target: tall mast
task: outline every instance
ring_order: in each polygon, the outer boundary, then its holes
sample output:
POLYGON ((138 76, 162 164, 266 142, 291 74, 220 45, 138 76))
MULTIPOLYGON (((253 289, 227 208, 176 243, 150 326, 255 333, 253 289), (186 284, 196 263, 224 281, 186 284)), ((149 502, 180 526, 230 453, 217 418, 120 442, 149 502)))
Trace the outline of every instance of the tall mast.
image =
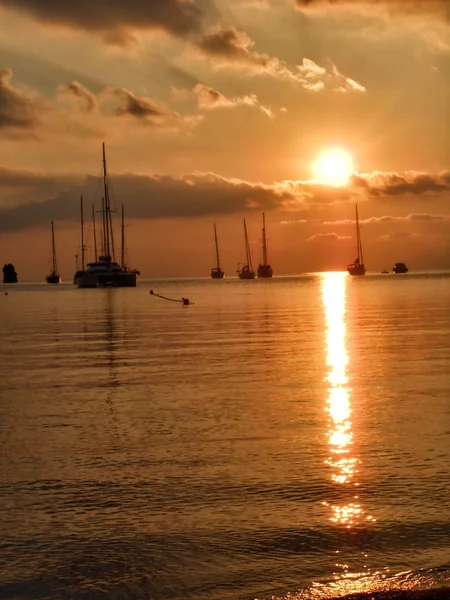
POLYGON ((52 272, 53 274, 57 273, 56 248, 55 246, 54 227, 54 223, 55 222, 51 221, 52 239, 52 272))
POLYGON ((106 244, 105 253, 106 257, 110 257, 106 260, 111 260, 111 248, 112 250, 112 257, 115 261, 115 255, 113 233, 110 202, 109 193, 107 172, 106 161, 106 156, 105 145, 104 141, 102 145, 103 159, 103 170, 104 190, 105 204, 104 208, 105 212, 106 236, 106 244))
POLYGON ((244 219, 244 223, 245 243, 246 247, 247 265, 251 268, 249 269, 253 271, 253 269, 251 261, 251 257, 248 239, 246 224, 245 217, 244 219))
POLYGON ((218 245, 218 241, 216 228, 216 224, 214 223, 215 244, 216 250, 216 255, 217 269, 220 270, 221 270, 220 263, 219 250, 218 245))
POLYGON ((81 222, 81 261, 82 269, 84 272, 85 268, 85 253, 84 232, 84 225, 83 204, 83 198, 82 194, 80 200, 81 222))
POLYGON ((121 220, 121 266, 124 266, 125 262, 125 246, 124 225, 124 206, 122 203, 121 220))
POLYGON ((358 208, 356 204, 356 219, 357 237, 357 241, 358 257, 360 264, 364 264, 363 257, 361 239, 360 234, 359 223, 358 212, 358 208))
POLYGON ((263 213, 263 225, 262 232, 263 240, 262 238, 263 244, 263 265, 267 265, 267 244, 266 240, 265 221, 265 213, 263 213))
POLYGON ((103 195, 102 200, 102 211, 101 209, 102 215, 102 256, 106 256, 107 252, 106 251, 106 228, 107 230, 106 223, 105 202, 105 198, 103 195))
POLYGON ((94 262, 97 261, 97 244, 96 229, 95 212, 94 205, 92 205, 92 221, 93 227, 94 247, 94 262))

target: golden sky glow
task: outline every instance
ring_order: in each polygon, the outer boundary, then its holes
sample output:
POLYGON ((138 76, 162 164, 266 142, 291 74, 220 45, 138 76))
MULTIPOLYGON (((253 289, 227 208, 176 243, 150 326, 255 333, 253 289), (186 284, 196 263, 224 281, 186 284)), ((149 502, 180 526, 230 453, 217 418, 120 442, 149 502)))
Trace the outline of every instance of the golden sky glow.
POLYGON ((101 201, 97 188, 102 141, 106 142, 116 204, 125 203, 130 260, 146 276, 208 275, 214 259, 212 223, 217 222, 225 272, 232 275, 242 257, 242 217, 246 216, 253 255, 259 260, 261 211, 266 213, 271 263, 276 274, 344 268, 354 257, 354 203, 360 205, 364 221, 364 256, 368 271, 390 268, 394 262, 405 261, 411 270, 450 267, 450 136, 448 130, 448 92, 450 84, 450 23, 444 2, 399 4, 391 11, 389 2, 333 3, 280 0, 166 0, 131 0, 109 6, 107 21, 98 19, 91 2, 56 3, 45 0, 22 0, 19 11, 10 0, 0 0, 0 260, 15 263, 22 278, 40 279, 47 269, 49 221, 54 220, 58 244, 58 260, 64 278, 71 277, 78 244, 78 199, 82 193, 88 206, 101 201))

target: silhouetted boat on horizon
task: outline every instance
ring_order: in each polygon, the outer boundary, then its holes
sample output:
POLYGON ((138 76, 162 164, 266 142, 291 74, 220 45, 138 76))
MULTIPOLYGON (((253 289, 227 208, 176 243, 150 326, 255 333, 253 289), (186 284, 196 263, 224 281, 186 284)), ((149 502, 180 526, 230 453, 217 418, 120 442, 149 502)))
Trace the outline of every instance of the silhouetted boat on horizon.
MULTIPOLYGON (((137 276, 139 272, 135 269, 130 269, 124 265, 116 262, 115 257, 114 232, 112 222, 110 199, 106 161, 105 143, 102 144, 103 158, 103 176, 104 196, 102 200, 102 212, 101 245, 102 253, 98 258, 95 252, 95 260, 87 264, 87 268, 75 276, 76 284, 78 288, 112 287, 136 287, 137 283, 137 276)), ((124 261, 124 234, 123 207, 122 210, 122 261, 124 261)))
POLYGON ((400 262, 396 262, 393 268, 393 272, 397 274, 403 274, 408 272, 409 270, 405 263, 400 262))
POLYGON ((18 283, 18 277, 14 267, 11 263, 9 263, 4 265, 2 270, 3 274, 3 283, 18 283))
POLYGON ((366 273, 366 269, 364 263, 360 232, 359 226, 358 209, 356 204, 356 224, 357 246, 357 257, 354 262, 349 264, 347 267, 348 273, 353 276, 364 276, 366 273))
POLYGON ((263 257, 263 262, 258 267, 257 274, 258 278, 272 278, 273 274, 272 266, 268 264, 267 257, 267 245, 265 223, 265 213, 263 213, 262 241, 263 257))
POLYGON ((239 279, 251 280, 255 278, 255 273, 252 266, 251 256, 247 232, 246 221, 244 217, 244 234, 245 238, 246 260, 246 264, 241 268, 238 267, 237 271, 239 279))
POLYGON ((54 223, 55 222, 51 221, 52 243, 52 269, 50 274, 46 278, 46 283, 51 284, 57 284, 61 283, 61 278, 57 268, 56 249, 55 243, 54 228, 54 223))
POLYGON ((214 222, 215 250, 216 248, 216 267, 212 268, 211 271, 211 278, 216 279, 222 279, 224 276, 224 272, 221 268, 220 261, 220 257, 219 253, 217 233, 216 229, 216 225, 214 222))

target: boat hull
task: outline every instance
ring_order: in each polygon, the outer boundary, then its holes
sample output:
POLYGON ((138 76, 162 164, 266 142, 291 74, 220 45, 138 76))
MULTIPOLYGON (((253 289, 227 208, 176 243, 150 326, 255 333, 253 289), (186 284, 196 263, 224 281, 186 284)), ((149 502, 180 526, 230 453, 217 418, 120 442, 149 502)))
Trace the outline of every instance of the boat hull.
POLYGON ((259 265, 257 273, 258 278, 272 278, 273 276, 273 271, 270 265, 259 265))
POLYGON ((352 276, 364 276, 366 273, 366 269, 364 264, 356 263, 352 263, 347 266, 348 273, 352 276))
POLYGON ((137 276, 135 272, 126 272, 124 273, 85 273, 75 278, 75 281, 78 288, 118 287, 137 287, 137 276))
POLYGON ((397 274, 403 274, 408 272, 409 270, 405 263, 396 263, 393 268, 393 272, 397 274))
POLYGON ((61 279, 60 275, 52 273, 46 277, 46 283, 51 284, 59 284, 61 283, 61 279))
POLYGON ((224 277, 224 273, 221 269, 215 268, 214 267, 211 271, 211 278, 214 279, 223 279, 224 277))
POLYGON ((255 274, 254 272, 249 270, 244 270, 246 271, 241 271, 238 273, 239 279, 244 280, 252 280, 255 278, 255 274))

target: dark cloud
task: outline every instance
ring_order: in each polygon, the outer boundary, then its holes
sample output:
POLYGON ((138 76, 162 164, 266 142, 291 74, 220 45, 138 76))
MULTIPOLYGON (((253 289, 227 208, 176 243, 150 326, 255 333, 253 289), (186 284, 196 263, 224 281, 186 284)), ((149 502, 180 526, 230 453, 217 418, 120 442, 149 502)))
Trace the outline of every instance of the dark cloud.
MULTIPOLYGON (((125 200, 128 218, 152 219, 186 217, 194 217, 217 214, 231 214, 249 210, 270 210, 292 200, 292 195, 281 186, 249 183, 241 180, 228 179, 211 173, 207 174, 194 174, 182 177, 125 175, 114 176, 112 183, 113 199, 118 204, 125 200)), ((78 220, 78 199, 82 193, 87 202, 97 194, 99 182, 97 178, 89 176, 81 182, 67 182, 61 191, 41 201, 29 202, 0 209, 0 231, 19 230, 41 225, 51 220, 74 221, 78 220)), ((38 175, 24 172, 10 173, 3 176, 10 179, 15 178, 16 185, 21 185, 23 190, 28 187, 22 197, 42 198, 45 194, 45 187, 38 175), (39 193, 32 192, 31 184, 39 193)), ((42 179, 48 186, 48 177, 42 179)), ((0 189, 2 179, 2 174, 0 170, 0 189)))
POLYGON ((62 25, 74 28, 101 33, 106 41, 120 45, 126 45, 133 39, 130 30, 161 29, 177 36, 184 37, 200 29, 202 14, 197 4, 192 0, 78 0, 74 2, 63 2, 59 0, 0 0, 0 4, 8 8, 26 11, 40 21, 53 25, 62 25))
POLYGON ((268 68, 275 61, 267 55, 255 52, 251 49, 254 43, 250 37, 245 33, 239 31, 232 27, 224 29, 217 29, 205 35, 198 41, 197 46, 204 54, 221 59, 249 65, 256 67, 268 68))
POLYGON ((165 117, 167 113, 160 108, 150 99, 138 96, 127 90, 123 89, 114 89, 110 91, 121 101, 121 105, 115 110, 116 114, 120 116, 125 115, 129 115, 141 119, 145 119, 156 120, 165 117))
POLYGON ((351 236, 343 236, 336 234, 338 233, 322 233, 316 234, 307 239, 308 242, 333 243, 337 242, 351 239, 351 236))
POLYGON ((352 178, 351 184, 354 188, 365 190, 370 196, 394 196, 411 194, 416 195, 450 192, 450 172, 446 171, 436 174, 432 174, 417 172, 408 172, 404 174, 385 172, 376 172, 369 174, 354 174, 352 178))
POLYGON ((97 107, 97 100, 94 94, 85 87, 80 83, 76 81, 74 81, 69 84, 65 86, 59 86, 58 91, 61 93, 68 93, 84 101, 85 107, 88 112, 94 111, 97 107))
POLYGON ((39 109, 37 101, 28 94, 13 87, 10 82, 12 75, 12 70, 5 68, 0 68, 0 130, 21 133, 29 136, 40 123, 39 116, 39 109))

